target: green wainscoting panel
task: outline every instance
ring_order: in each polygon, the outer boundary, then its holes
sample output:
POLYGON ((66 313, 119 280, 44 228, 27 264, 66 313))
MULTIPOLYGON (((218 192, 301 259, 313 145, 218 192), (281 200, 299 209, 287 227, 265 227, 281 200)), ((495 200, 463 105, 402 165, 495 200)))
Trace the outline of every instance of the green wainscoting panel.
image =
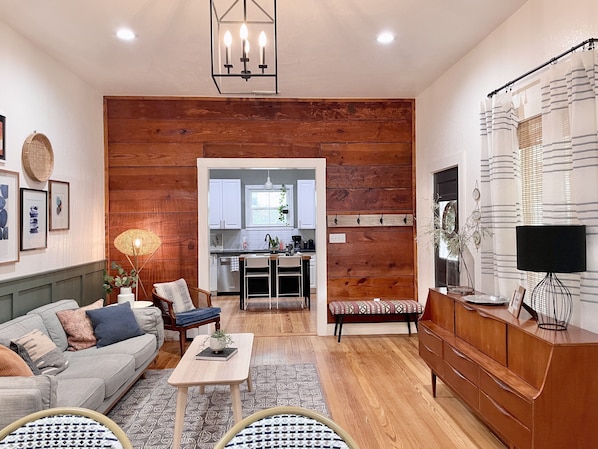
POLYGON ((36 307, 63 299, 75 299, 81 305, 87 305, 100 298, 104 298, 105 294, 102 285, 106 260, 93 262, 9 280, 0 283, 0 323, 25 314, 36 307))

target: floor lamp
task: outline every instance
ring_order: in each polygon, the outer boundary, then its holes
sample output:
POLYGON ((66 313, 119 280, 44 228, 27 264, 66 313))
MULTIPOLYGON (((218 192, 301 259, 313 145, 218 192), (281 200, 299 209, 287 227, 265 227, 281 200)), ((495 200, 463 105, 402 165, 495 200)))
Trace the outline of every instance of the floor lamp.
POLYGON ((126 256, 128 260, 137 273, 137 279, 135 291, 135 300, 138 300, 138 286, 140 285, 143 290, 145 296, 147 297, 147 293, 144 288, 140 278, 140 273, 150 259, 161 245, 161 241, 159 237, 151 231, 140 229, 130 229, 117 236, 114 240, 114 244, 117 249, 126 256), (139 257, 146 257, 140 266, 139 257))
POLYGON ((547 225, 545 226, 517 226, 516 231, 517 259, 517 269, 527 271, 546 272, 546 276, 534 287, 531 297, 531 309, 537 313, 538 327, 550 330, 566 330, 572 314, 572 299, 569 290, 557 277, 555 273, 566 273, 581 272, 586 270, 586 230, 584 225, 547 225))

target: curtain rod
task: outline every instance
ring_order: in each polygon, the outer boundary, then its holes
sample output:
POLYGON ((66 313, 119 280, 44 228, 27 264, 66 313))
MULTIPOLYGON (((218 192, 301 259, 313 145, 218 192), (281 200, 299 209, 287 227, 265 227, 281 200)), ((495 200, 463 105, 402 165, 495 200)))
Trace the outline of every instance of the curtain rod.
POLYGON ((491 98, 502 90, 507 88, 519 81, 549 65, 555 62, 565 56, 586 45, 590 45, 590 49, 598 39, 594 38, 590 38, 576 45, 570 49, 554 57, 548 61, 538 66, 513 80, 505 84, 499 88, 491 92, 486 97, 491 98))

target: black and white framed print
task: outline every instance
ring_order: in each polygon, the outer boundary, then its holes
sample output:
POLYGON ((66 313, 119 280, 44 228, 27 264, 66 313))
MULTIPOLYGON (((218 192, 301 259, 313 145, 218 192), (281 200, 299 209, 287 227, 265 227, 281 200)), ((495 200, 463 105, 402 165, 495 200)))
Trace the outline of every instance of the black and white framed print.
POLYGON ((48 213, 49 217, 49 231, 62 230, 68 230, 70 227, 70 185, 68 182, 49 180, 49 209, 48 213))
POLYGON ((19 199, 18 195, 19 189, 19 173, 5 170, 0 170, 0 264, 12 263, 20 261, 19 248, 19 199))
POLYGON ((46 248, 47 246, 47 213, 48 209, 47 200, 47 192, 42 190, 20 188, 21 198, 21 242, 20 249, 23 251, 46 248))

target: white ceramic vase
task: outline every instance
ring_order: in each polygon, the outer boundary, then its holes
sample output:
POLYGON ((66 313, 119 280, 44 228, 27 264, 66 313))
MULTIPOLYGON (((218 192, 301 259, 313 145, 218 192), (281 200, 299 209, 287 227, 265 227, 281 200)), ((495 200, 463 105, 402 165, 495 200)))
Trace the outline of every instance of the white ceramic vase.
POLYGON ((134 295, 132 292, 132 288, 130 287, 120 287, 120 291, 118 295, 117 296, 117 301, 119 304, 127 302, 129 302, 132 307, 134 300, 134 295))

